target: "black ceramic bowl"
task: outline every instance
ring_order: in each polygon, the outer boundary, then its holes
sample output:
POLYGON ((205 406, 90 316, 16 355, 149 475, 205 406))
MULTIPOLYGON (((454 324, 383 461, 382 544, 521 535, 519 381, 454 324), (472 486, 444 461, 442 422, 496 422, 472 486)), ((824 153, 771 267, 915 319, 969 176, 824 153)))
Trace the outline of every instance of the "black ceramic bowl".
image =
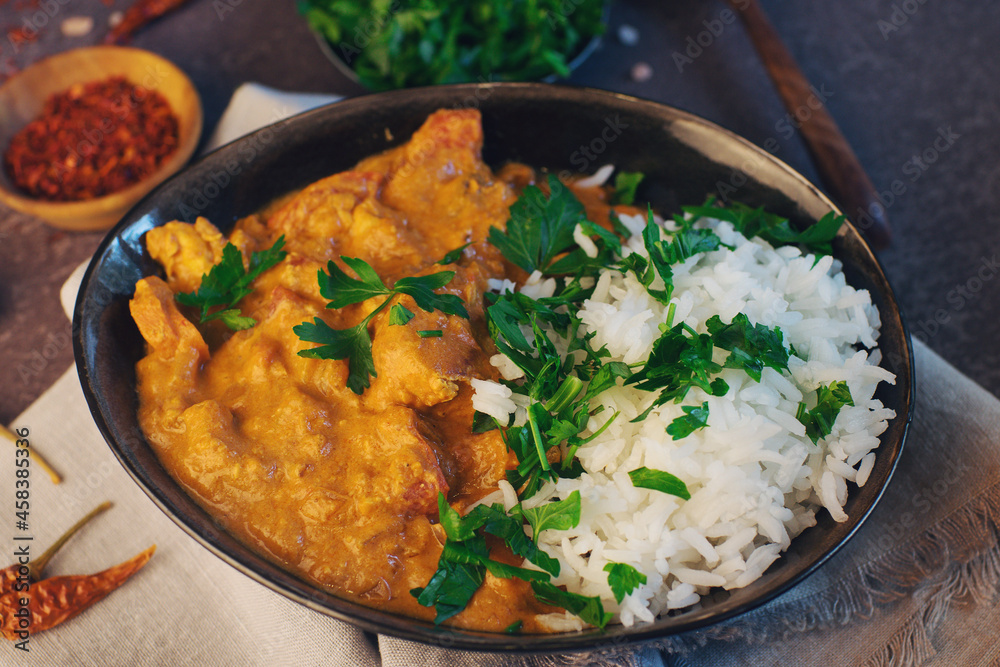
POLYGON ((864 489, 852 488, 845 509, 850 519, 838 525, 821 511, 818 525, 805 531, 759 580, 743 589, 714 597, 698 609, 664 617, 650 624, 550 635, 506 635, 461 631, 370 609, 331 595, 291 575, 219 529, 213 521, 167 474, 138 428, 134 365, 144 353, 144 344, 128 313, 128 301, 139 278, 160 271, 143 246, 144 232, 174 219, 191 220, 202 214, 224 230, 282 194, 354 165, 362 158, 405 141, 431 111, 441 107, 476 106, 483 112, 486 160, 494 166, 513 160, 559 172, 589 173, 606 163, 648 175, 639 195, 667 213, 682 204, 698 204, 721 187, 728 196, 807 224, 835 208, 817 189, 789 167, 735 135, 694 116, 666 106, 606 92, 538 84, 487 84, 413 89, 359 97, 314 110, 256 132, 223 147, 172 178, 140 202, 104 239, 84 278, 75 311, 74 346, 82 386, 97 424, 124 467, 157 505, 184 530, 225 561, 261 583, 309 607, 371 631, 458 648, 501 651, 542 651, 575 650, 654 638, 718 622, 760 605, 808 576, 849 539, 879 499, 901 453, 912 404, 912 361, 910 344, 891 289, 877 260, 853 225, 844 225, 834 244, 851 284, 869 289, 882 317, 881 347, 889 368, 898 375, 896 385, 881 387, 877 396, 898 415, 883 435, 874 471, 864 489))

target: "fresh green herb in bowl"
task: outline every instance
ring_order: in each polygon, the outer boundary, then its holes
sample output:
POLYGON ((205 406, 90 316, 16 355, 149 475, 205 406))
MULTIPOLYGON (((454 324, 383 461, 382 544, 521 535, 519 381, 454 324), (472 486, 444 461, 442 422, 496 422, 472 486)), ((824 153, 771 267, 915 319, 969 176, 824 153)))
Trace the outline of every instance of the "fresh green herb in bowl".
POLYGON ((364 86, 376 90, 470 81, 491 81, 538 80, 553 76, 564 77, 587 56, 604 29, 604 0, 516 0, 512 2, 495 0, 300 0, 297 6, 312 28, 325 39, 332 56, 345 64, 364 86))

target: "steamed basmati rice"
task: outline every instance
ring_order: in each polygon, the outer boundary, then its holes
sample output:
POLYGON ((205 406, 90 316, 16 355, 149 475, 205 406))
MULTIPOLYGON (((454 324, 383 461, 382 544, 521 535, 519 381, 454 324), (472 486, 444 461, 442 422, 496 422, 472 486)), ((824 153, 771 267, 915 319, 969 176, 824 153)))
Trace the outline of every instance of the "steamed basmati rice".
MULTIPOLYGON (((871 473, 880 436, 894 414, 872 396, 879 381, 894 382, 894 375, 877 366, 879 317, 868 292, 847 285, 839 261, 829 256, 817 258, 791 246, 775 248, 758 239, 749 241, 728 222, 702 221, 696 226, 710 226, 728 247, 697 255, 674 267, 674 324, 683 322, 702 333, 713 314, 728 323, 741 312, 752 322, 779 328, 794 351, 787 373, 765 368, 759 384, 739 369, 724 369, 721 374, 731 388, 724 397, 713 397, 694 387, 683 402, 689 406, 709 402, 708 426, 676 441, 664 429, 683 411, 673 402, 656 408, 640 423, 629 422, 651 404, 656 394, 618 385, 592 399, 591 408, 605 407, 590 423, 586 435, 600 428, 609 414, 622 413, 601 436, 576 453, 586 472, 578 478, 546 482, 539 493, 523 502, 529 508, 581 492, 582 504, 580 525, 569 530, 543 530, 538 545, 560 562, 561 571, 552 583, 584 595, 597 595, 623 625, 653 620, 657 615, 695 605, 711 588, 738 589, 757 579, 802 530, 815 524, 817 512, 825 509, 836 521, 843 521, 848 482, 864 485, 871 473), (842 408, 829 435, 814 445, 795 416, 800 402, 820 385, 845 380, 855 405, 842 408), (672 473, 687 483, 691 500, 633 486, 627 472, 643 466, 672 473), (604 566, 612 562, 629 563, 648 579, 618 604, 609 586, 604 566)), ((632 364, 647 358, 668 311, 632 275, 610 270, 601 275, 579 314, 596 350, 605 345, 613 359, 632 364)), ((476 409, 505 422, 512 413, 523 424, 524 399, 496 382, 474 381, 476 409)), ((623 245, 623 253, 646 253, 640 233, 646 222, 642 216, 621 216, 623 224, 635 234, 623 245)), ((554 631, 582 627, 582 622, 570 614, 551 614, 545 619, 554 631)), ((536 274, 521 290, 534 297, 550 295, 553 286, 536 274)), ((519 369, 501 354, 492 360, 506 380, 519 378, 519 369)), ((518 497, 506 482, 501 491, 483 500, 513 506, 518 497)), ((717 349, 715 361, 722 362, 728 353, 717 349)))

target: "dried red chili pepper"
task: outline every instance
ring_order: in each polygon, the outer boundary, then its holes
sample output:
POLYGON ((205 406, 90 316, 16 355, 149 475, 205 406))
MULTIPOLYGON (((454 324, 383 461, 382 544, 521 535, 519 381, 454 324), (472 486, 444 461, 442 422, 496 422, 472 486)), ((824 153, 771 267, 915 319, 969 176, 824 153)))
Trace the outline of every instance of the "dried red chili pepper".
POLYGON ((145 24, 184 4, 188 0, 137 0, 126 12, 121 22, 114 26, 105 39, 105 43, 120 43, 145 24))
POLYGON ((30 616, 27 627, 32 634, 49 629, 73 617, 91 606, 119 587, 148 562, 155 550, 154 545, 125 562, 93 575, 57 576, 42 580, 32 585, 27 593, 8 592, 0 596, 0 633, 9 640, 16 641, 24 638, 19 634, 26 629, 20 626, 19 619, 15 614, 20 607, 20 598, 27 597, 30 616))
POLYGON ((31 560, 27 564, 17 563, 0 570, 0 595, 14 591, 14 587, 18 580, 34 583, 43 579, 44 569, 49 561, 64 544, 90 520, 111 507, 111 502, 104 502, 82 518, 66 531, 39 557, 31 560))
POLYGON ((79 201, 107 195, 137 183, 154 172, 179 146, 179 123, 168 102, 157 92, 131 83, 123 77, 115 76, 104 80, 76 85, 47 99, 41 114, 13 137, 4 155, 4 167, 13 184, 30 196, 51 201, 79 201))

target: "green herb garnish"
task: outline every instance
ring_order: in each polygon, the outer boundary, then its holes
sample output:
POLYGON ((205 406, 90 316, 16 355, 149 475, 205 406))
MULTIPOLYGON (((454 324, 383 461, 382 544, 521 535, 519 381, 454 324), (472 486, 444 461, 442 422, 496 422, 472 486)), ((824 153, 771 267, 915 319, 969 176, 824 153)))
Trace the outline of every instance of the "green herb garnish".
POLYGON ((729 368, 743 369, 755 381, 760 382, 762 370, 766 366, 779 371, 788 370, 789 353, 784 344, 780 328, 771 329, 761 324, 751 324, 749 319, 744 313, 738 313, 729 325, 723 324, 720 317, 716 315, 709 319, 706 324, 716 346, 731 351, 724 365, 729 368))
POLYGON ((522 510, 519 504, 508 513, 499 504, 477 506, 463 517, 450 507, 442 494, 438 495, 439 519, 447 538, 435 572, 425 587, 412 589, 411 593, 422 606, 435 607, 437 613, 434 623, 440 623, 463 610, 483 581, 486 571, 500 578, 517 578, 534 583, 547 582, 560 571, 559 562, 537 547, 535 542, 524 534, 524 519, 529 512, 544 518, 552 528, 560 527, 564 529, 573 527, 579 522, 579 493, 576 492, 575 504, 576 508, 575 521, 567 519, 573 513, 565 501, 547 504, 531 510, 522 510), (490 559, 485 534, 501 538, 515 554, 537 565, 541 570, 521 568, 490 559), (554 505, 555 509, 543 509, 554 505))
POLYGON ((706 427, 709 414, 709 410, 707 401, 700 406, 682 406, 682 410, 685 414, 676 418, 667 426, 666 431, 668 435, 671 435, 673 440, 681 439, 688 436, 696 430, 706 427))
POLYGON ((580 492, 576 489, 564 500, 552 502, 533 508, 521 510, 533 529, 533 539, 537 542, 540 533, 545 529, 567 530, 576 526, 580 522, 581 505, 580 492))
POLYGON ((721 365, 713 361, 714 345, 710 334, 698 334, 684 324, 679 324, 667 330, 655 341, 649 357, 642 369, 633 374, 627 383, 646 391, 659 391, 659 394, 648 410, 633 421, 644 419, 652 409, 669 401, 680 402, 692 387, 697 387, 714 396, 724 396, 729 390, 728 384, 721 378, 710 378, 723 369, 721 365))
POLYGON ((578 616, 585 621, 590 624, 603 629, 614 615, 604 611, 600 598, 596 596, 591 597, 565 591, 548 582, 532 581, 531 586, 537 598, 542 602, 563 608, 578 616))
POLYGON ((832 432, 833 425, 840 410, 846 405, 855 406, 846 381, 836 381, 826 385, 820 385, 816 391, 817 403, 815 407, 807 410, 805 402, 800 403, 796 417, 806 428, 806 434, 815 444, 832 432))
POLYGON ((390 325, 402 326, 406 324, 415 317, 414 313, 400 304, 394 304, 390 310, 390 325))
POLYGON ((638 488, 644 488, 658 491, 679 497, 685 500, 689 500, 691 496, 684 482, 677 477, 668 472, 642 467, 628 473, 633 485, 638 488))
MULTIPOLYGON (((401 295, 410 295, 419 307, 428 312, 436 311, 468 318, 468 313, 460 297, 450 294, 437 294, 434 290, 444 287, 454 276, 454 271, 444 271, 423 276, 398 279, 391 289, 386 286, 371 266, 363 260, 341 256, 341 260, 357 274, 356 278, 349 276, 332 261, 328 263, 327 272, 320 270, 318 276, 321 295, 329 301, 326 308, 342 308, 374 297, 385 296, 385 300, 357 325, 343 330, 334 329, 317 316, 312 323, 305 322, 292 328, 294 332, 302 341, 317 343, 319 347, 299 351, 299 356, 322 359, 347 359, 349 370, 347 386, 358 395, 370 386, 370 377, 377 377, 372 354, 372 342, 368 327, 369 321, 401 295)), ((414 315, 406 308, 390 312, 390 325, 406 324, 414 315)), ((439 330, 417 332, 423 337, 442 335, 439 330)))
POLYGON ((448 265, 457 262, 462 256, 464 251, 472 242, 465 244, 446 253, 444 257, 435 264, 440 265, 448 265))
POLYGON ((697 217, 711 218, 730 222, 740 232, 747 238, 759 237, 775 246, 800 244, 813 253, 827 255, 832 253, 831 243, 844 221, 844 216, 830 212, 802 231, 793 228, 788 219, 765 211, 761 208, 752 208, 739 202, 732 202, 724 207, 713 206, 711 198, 707 203, 700 206, 685 206, 682 210, 697 217))
POLYGON ((611 201, 612 204, 617 204, 630 205, 634 203, 636 194, 638 187, 644 178, 644 174, 637 172, 617 172, 614 184, 614 192, 611 201))
POLYGON ((641 585, 647 583, 647 576, 632 566, 624 563, 609 563, 602 569, 608 573, 608 581, 617 602, 621 603, 625 596, 629 594, 641 585))
POLYGON ((517 620, 505 628, 503 632, 509 634, 514 634, 520 631, 523 626, 523 621, 517 620))
POLYGON ((537 270, 546 272, 555 257, 576 245, 573 236, 575 227, 586 219, 584 207, 568 188, 562 184, 555 175, 550 174, 547 181, 550 192, 548 198, 539 187, 533 185, 525 188, 521 196, 509 209, 510 216, 504 231, 492 226, 489 235, 489 242, 502 251, 506 258, 529 273, 537 270))
POLYGON ((505 2, 499 0, 362 0, 353 3, 341 0, 299 0, 298 7, 313 29, 324 35, 334 53, 355 71, 362 83, 373 90, 474 81, 513 80, 537 80, 553 74, 568 77, 570 60, 595 36, 603 32, 603 0, 575 0, 569 7, 560 0, 534 0, 530 2, 505 2))
POLYGON ((242 316, 241 311, 235 307, 237 303, 252 292, 251 285, 258 276, 284 259, 287 253, 282 250, 284 243, 284 236, 280 236, 268 250, 251 253, 249 268, 244 266, 242 254, 236 246, 228 242, 223 249, 222 260, 203 276, 200 286, 195 292, 178 293, 175 298, 182 305, 201 308, 200 323, 218 319, 231 329, 237 331, 253 327, 256 322, 253 318, 242 316), (211 310, 220 306, 224 307, 218 310, 211 310))

